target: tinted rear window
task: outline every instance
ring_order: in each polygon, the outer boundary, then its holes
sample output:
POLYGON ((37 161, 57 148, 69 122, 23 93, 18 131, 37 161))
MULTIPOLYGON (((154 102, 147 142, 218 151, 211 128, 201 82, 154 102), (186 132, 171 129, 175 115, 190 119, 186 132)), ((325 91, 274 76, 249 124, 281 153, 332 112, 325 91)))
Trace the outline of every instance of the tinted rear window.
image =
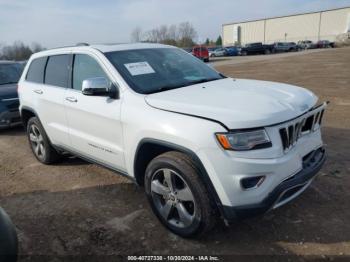
POLYGON ((33 82, 39 83, 43 83, 44 79, 44 72, 47 59, 47 57, 41 57, 43 58, 34 59, 30 65, 26 78, 26 80, 33 82))
POLYGON ((48 61, 47 63, 45 77, 45 84, 47 84, 55 86, 67 88, 68 87, 69 69, 70 56, 68 55, 57 55, 55 56, 50 56, 48 61))

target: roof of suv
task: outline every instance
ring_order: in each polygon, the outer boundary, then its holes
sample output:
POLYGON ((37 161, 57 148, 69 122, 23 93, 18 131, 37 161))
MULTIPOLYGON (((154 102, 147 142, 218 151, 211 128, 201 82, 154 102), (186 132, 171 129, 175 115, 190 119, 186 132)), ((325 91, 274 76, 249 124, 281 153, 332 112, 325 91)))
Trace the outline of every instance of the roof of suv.
POLYGON ((109 52, 127 50, 145 49, 152 48, 176 48, 173 46, 160 44, 148 43, 127 43, 123 44, 108 44, 86 45, 81 45, 65 47, 50 49, 36 53, 35 56, 40 56, 45 54, 49 56, 51 52, 55 52, 56 53, 60 51, 64 52, 71 51, 86 50, 93 49, 98 50, 104 53, 109 52))
POLYGON ((174 48, 174 46, 165 45, 161 44, 147 43, 129 43, 127 44, 123 44, 103 45, 91 45, 90 47, 100 50, 102 52, 109 52, 114 51, 129 50, 139 49, 156 48, 174 48))

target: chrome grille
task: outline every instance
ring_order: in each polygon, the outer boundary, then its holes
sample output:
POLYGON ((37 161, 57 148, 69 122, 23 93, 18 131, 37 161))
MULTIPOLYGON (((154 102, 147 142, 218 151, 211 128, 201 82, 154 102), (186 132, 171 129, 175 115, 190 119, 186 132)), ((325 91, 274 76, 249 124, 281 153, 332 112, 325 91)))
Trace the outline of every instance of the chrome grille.
POLYGON ((315 131, 321 126, 322 120, 327 103, 325 103, 309 112, 303 116, 295 120, 289 122, 279 129, 279 132, 281 139, 284 152, 290 150, 297 142, 300 137, 304 135, 315 131))

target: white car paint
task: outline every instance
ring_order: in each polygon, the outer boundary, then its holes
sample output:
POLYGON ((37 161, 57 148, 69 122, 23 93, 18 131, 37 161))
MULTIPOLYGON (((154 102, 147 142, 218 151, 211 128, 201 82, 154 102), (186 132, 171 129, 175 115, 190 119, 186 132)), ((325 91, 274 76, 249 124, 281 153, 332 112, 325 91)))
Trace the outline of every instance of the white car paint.
POLYGON ((301 137, 289 153, 284 152, 278 131, 285 121, 293 121, 315 106, 318 97, 305 89, 285 84, 229 78, 186 87, 150 95, 139 94, 132 90, 102 52, 133 49, 154 48, 164 48, 164 45, 144 44, 124 45, 105 45, 72 47, 45 51, 33 55, 27 64, 19 83, 20 108, 33 108, 40 119, 52 143, 99 162, 106 166, 118 169, 133 177, 135 156, 139 142, 146 138, 163 141, 183 147, 195 152, 203 164, 222 204, 226 206, 237 206, 258 203, 282 181, 302 169, 302 157, 309 152, 323 146, 320 129, 301 137), (32 60, 39 57, 62 53, 78 53, 87 54, 96 59, 108 76, 119 88, 121 98, 114 100, 103 97, 88 97, 74 90, 53 88, 28 82, 25 77, 32 60), (225 128, 234 129, 264 127, 272 143, 272 147, 263 149, 238 152, 224 150, 215 138, 215 133, 229 131, 225 128), (267 176, 266 181, 255 190, 243 190, 239 183, 241 178, 262 174, 267 176), (77 98, 77 103, 71 103, 66 100, 67 96, 77 98), (36 94, 37 89, 43 89, 44 95, 36 94))
POLYGON ((293 118, 306 112, 316 103, 317 97, 305 89, 285 84, 262 81, 226 78, 228 79, 218 80, 181 89, 177 89, 149 95, 145 98, 148 104, 156 108, 177 112, 200 116, 217 120, 223 123, 231 129, 237 129, 259 127, 278 123, 293 118))

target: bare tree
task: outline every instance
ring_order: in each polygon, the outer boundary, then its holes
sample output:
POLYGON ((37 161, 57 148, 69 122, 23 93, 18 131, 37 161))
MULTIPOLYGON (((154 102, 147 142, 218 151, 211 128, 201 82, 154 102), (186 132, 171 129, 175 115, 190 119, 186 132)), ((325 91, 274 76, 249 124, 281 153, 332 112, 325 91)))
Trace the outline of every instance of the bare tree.
POLYGON ((35 42, 33 42, 31 46, 31 50, 34 54, 35 53, 45 50, 46 49, 42 47, 39 43, 35 42))
POLYGON ((38 43, 33 43, 31 48, 27 45, 20 41, 16 41, 11 45, 6 45, 1 48, 0 55, 0 59, 11 60, 21 61, 22 60, 27 60, 34 52, 38 52, 45 49, 38 43))
POLYGON ((163 42, 167 39, 168 35, 168 29, 167 25, 161 25, 158 29, 158 42, 163 42))
POLYGON ((153 29, 148 31, 147 30, 146 37, 146 41, 148 42, 155 43, 159 42, 159 33, 158 29, 153 29))
POLYGON ((178 40, 177 27, 176 25, 170 25, 168 29, 168 34, 167 38, 170 39, 176 40, 176 41, 178 40))
POLYGON ((23 42, 17 41, 12 45, 10 46, 4 46, 2 49, 2 53, 3 59, 10 60, 14 60, 18 61, 21 60, 25 60, 29 58, 32 53, 31 48, 30 50, 29 46, 24 45, 23 42))
POLYGON ((131 36, 131 42, 140 42, 142 41, 142 37, 143 33, 141 28, 139 27, 137 27, 132 31, 131 36))
POLYGON ((178 28, 179 42, 179 46, 184 47, 188 47, 193 45, 194 44, 194 40, 197 36, 197 33, 191 23, 187 22, 184 22, 180 24, 178 28))
POLYGON ((160 27, 152 29, 146 32, 145 36, 145 40, 148 42, 160 43, 178 46, 183 47, 190 47, 194 45, 194 40, 197 35, 197 33, 193 26, 188 22, 183 22, 179 26, 175 25, 171 25, 169 26, 165 25, 161 25, 160 27))

